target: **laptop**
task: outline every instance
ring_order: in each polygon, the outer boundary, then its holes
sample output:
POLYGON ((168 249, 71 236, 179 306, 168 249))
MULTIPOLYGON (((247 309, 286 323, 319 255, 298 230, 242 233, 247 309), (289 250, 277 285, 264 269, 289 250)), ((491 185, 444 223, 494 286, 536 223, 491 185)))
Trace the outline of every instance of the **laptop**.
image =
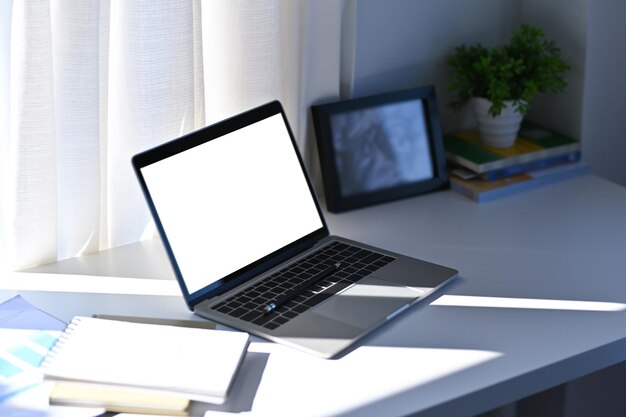
POLYGON ((452 269, 330 234, 281 104, 274 101, 133 156, 132 163, 188 307, 197 315, 234 328, 326 358, 342 356, 360 339, 455 278, 459 272, 452 269))

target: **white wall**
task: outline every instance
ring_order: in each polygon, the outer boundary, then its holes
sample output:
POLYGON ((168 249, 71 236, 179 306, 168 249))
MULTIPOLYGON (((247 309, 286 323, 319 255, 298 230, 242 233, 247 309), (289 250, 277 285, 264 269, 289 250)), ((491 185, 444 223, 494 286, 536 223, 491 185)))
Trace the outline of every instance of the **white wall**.
POLYGON ((512 30, 524 23, 533 24, 543 28, 562 50, 563 57, 573 66, 568 76, 569 87, 566 92, 556 95, 539 95, 532 104, 530 117, 579 140, 581 135, 582 101, 584 81, 586 34, 586 0, 499 0, 468 1, 464 0, 429 1, 391 0, 359 0, 357 9, 356 44, 353 93, 357 97, 432 83, 436 85, 444 130, 449 131, 472 125, 474 121, 469 108, 463 114, 455 114, 446 105, 449 99, 444 87, 450 76, 450 71, 445 64, 445 59, 457 45, 480 42, 487 46, 506 42, 512 30))
POLYGON ((492 46, 508 38, 519 14, 519 0, 384 0, 357 0, 356 39, 354 69, 353 96, 357 97, 431 84, 435 85, 444 130, 454 130, 473 124, 473 119, 469 111, 455 115, 446 105, 449 99, 444 87, 451 74, 445 63, 445 57, 453 51, 454 47, 462 43, 471 44, 480 42, 487 46, 492 46))
POLYGON ((583 154, 590 164, 593 172, 626 186, 626 73, 626 2, 622 0, 611 0, 593 1, 589 0, 588 5, 588 30, 582 126, 583 154))
POLYGON ((540 27, 546 32, 547 36, 555 41, 557 46, 561 48, 563 58, 571 65, 571 69, 567 76, 568 87, 563 93, 538 95, 533 101, 528 116, 532 119, 576 139, 581 139, 581 123, 583 112, 583 94, 585 78, 585 66, 587 27, 587 13, 586 0, 521 0, 519 20, 521 24, 530 24, 540 27))

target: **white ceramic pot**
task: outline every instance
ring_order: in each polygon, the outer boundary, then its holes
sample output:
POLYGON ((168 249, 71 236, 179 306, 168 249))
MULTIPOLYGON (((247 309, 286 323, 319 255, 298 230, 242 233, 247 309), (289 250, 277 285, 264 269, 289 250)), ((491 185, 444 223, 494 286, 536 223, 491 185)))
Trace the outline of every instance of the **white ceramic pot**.
POLYGON ((481 141, 487 145, 500 148, 504 148, 512 146, 515 142, 523 117, 513 106, 513 101, 505 101, 506 106, 498 117, 494 117, 487 112, 491 106, 491 102, 484 98, 476 97, 471 100, 478 124, 481 141))

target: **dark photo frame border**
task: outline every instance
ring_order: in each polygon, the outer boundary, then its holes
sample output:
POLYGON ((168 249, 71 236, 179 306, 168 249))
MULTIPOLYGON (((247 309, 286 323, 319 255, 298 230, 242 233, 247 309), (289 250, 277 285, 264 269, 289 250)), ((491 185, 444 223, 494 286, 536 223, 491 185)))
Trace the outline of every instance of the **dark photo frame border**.
POLYGON ((339 212, 408 197, 447 188, 449 184, 439 116, 434 86, 430 85, 413 89, 325 104, 315 105, 311 108, 313 117, 324 186, 327 209, 331 212, 339 212), (374 109, 389 105, 420 100, 423 106, 432 171, 432 177, 427 179, 399 184, 372 191, 354 193, 348 196, 341 188, 341 180, 338 168, 338 156, 335 150, 335 143, 337 139, 333 137, 333 117, 361 110, 374 109))

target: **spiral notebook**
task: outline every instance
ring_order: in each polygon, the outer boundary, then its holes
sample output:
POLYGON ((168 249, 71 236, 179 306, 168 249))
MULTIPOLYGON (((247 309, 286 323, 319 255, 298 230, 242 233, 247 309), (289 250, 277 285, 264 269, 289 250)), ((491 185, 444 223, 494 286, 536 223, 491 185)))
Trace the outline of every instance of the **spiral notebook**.
POLYGON ((41 369, 46 380, 78 382, 96 387, 123 388, 133 392, 150 392, 178 396, 191 400, 219 404, 225 402, 230 388, 245 355, 249 341, 249 335, 243 332, 225 331, 128 322, 76 316, 67 327, 42 364, 41 369))

